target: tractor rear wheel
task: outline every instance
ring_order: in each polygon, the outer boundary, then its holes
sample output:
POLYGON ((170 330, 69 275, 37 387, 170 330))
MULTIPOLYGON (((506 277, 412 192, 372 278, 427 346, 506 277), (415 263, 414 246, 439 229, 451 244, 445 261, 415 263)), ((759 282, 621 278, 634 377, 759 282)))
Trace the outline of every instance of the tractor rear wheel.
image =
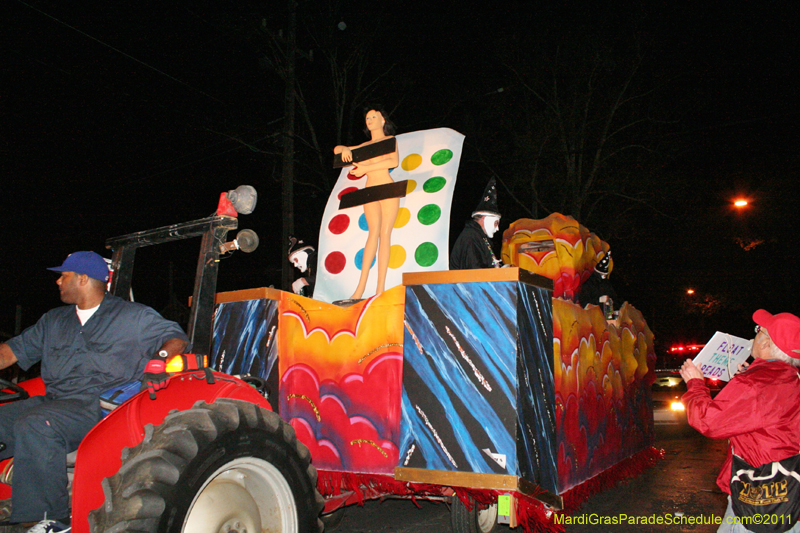
POLYGON ((103 481, 105 504, 89 514, 90 528, 93 533, 139 532, 236 533, 271 531, 283 533, 319 533, 322 525, 318 518, 324 502, 316 489, 317 476, 307 448, 297 440, 293 429, 276 414, 244 401, 220 399, 211 404, 200 402, 189 410, 172 412, 159 427, 145 426, 145 439, 137 446, 123 451, 122 466, 116 474, 103 481))

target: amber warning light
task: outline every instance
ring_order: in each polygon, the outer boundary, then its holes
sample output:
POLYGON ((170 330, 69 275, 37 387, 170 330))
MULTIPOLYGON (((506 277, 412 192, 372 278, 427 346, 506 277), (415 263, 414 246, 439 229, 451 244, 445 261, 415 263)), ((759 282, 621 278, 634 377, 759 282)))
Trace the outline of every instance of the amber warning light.
POLYGON ((169 373, 174 373, 186 371, 196 370, 207 367, 208 363, 208 357, 205 355, 185 354, 173 355, 167 362, 165 370, 169 373))

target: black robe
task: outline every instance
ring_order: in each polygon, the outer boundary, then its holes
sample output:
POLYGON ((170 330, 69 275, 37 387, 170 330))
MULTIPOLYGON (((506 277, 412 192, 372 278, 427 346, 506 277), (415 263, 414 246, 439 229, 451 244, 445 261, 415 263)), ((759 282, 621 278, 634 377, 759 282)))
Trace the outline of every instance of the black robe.
POLYGON ((304 275, 308 284, 301 289, 300 295, 310 298, 313 298, 313 294, 316 280, 316 265, 317 255, 316 251, 313 251, 307 254, 307 269, 304 275))
POLYGON ((621 302, 617 301, 617 295, 608 278, 603 278, 598 272, 594 271, 590 277, 581 285, 579 293, 576 298, 581 306, 585 306, 589 304, 600 306, 599 298, 605 295, 612 299, 617 310, 621 306, 621 302))
POLYGON ((491 242, 479 223, 471 219, 465 225, 465 227, 455 242, 450 254, 449 263, 450 270, 458 270, 488 268, 493 268, 495 259, 491 247, 491 242))

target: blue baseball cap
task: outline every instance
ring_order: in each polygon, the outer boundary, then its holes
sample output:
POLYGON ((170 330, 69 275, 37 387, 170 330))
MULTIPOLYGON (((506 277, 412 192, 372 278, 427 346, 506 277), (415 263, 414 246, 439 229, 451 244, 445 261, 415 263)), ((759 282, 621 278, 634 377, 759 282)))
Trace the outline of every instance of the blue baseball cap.
POLYGON ((74 272, 78 274, 84 274, 94 279, 107 282, 109 278, 109 271, 108 266, 104 258, 95 252, 87 251, 80 251, 71 254, 67 257, 61 266, 57 267, 48 268, 48 270, 59 272, 74 272))

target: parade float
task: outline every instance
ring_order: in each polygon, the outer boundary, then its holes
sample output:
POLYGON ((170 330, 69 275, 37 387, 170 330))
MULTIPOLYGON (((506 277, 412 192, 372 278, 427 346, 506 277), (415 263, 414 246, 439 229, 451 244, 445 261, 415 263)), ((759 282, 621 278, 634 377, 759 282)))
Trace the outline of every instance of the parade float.
POLYGON ((348 295, 358 274, 366 226, 359 208, 338 209, 344 191, 358 189, 359 180, 344 170, 332 194, 320 231, 319 275, 313 299, 267 288, 219 294, 212 359, 223 372, 259 374, 277 392, 270 402, 311 452, 328 514, 339 507, 390 494, 409 497, 454 498, 456 510, 477 521, 481 513, 498 514, 502 522, 532 530, 554 528, 552 513, 572 509, 593 493, 652 464, 659 454, 653 449, 653 424, 649 396, 655 360, 652 334, 640 312, 627 302, 607 320, 603 307, 578 305, 572 301, 609 245, 574 220, 556 213, 543 220, 518 220, 503 234, 502 259, 509 268, 447 271, 447 221, 462 140, 453 130, 433 130, 398 137, 402 165, 391 176, 408 182, 393 236, 389 278, 395 286, 379 295, 343 305, 330 303, 348 295))

